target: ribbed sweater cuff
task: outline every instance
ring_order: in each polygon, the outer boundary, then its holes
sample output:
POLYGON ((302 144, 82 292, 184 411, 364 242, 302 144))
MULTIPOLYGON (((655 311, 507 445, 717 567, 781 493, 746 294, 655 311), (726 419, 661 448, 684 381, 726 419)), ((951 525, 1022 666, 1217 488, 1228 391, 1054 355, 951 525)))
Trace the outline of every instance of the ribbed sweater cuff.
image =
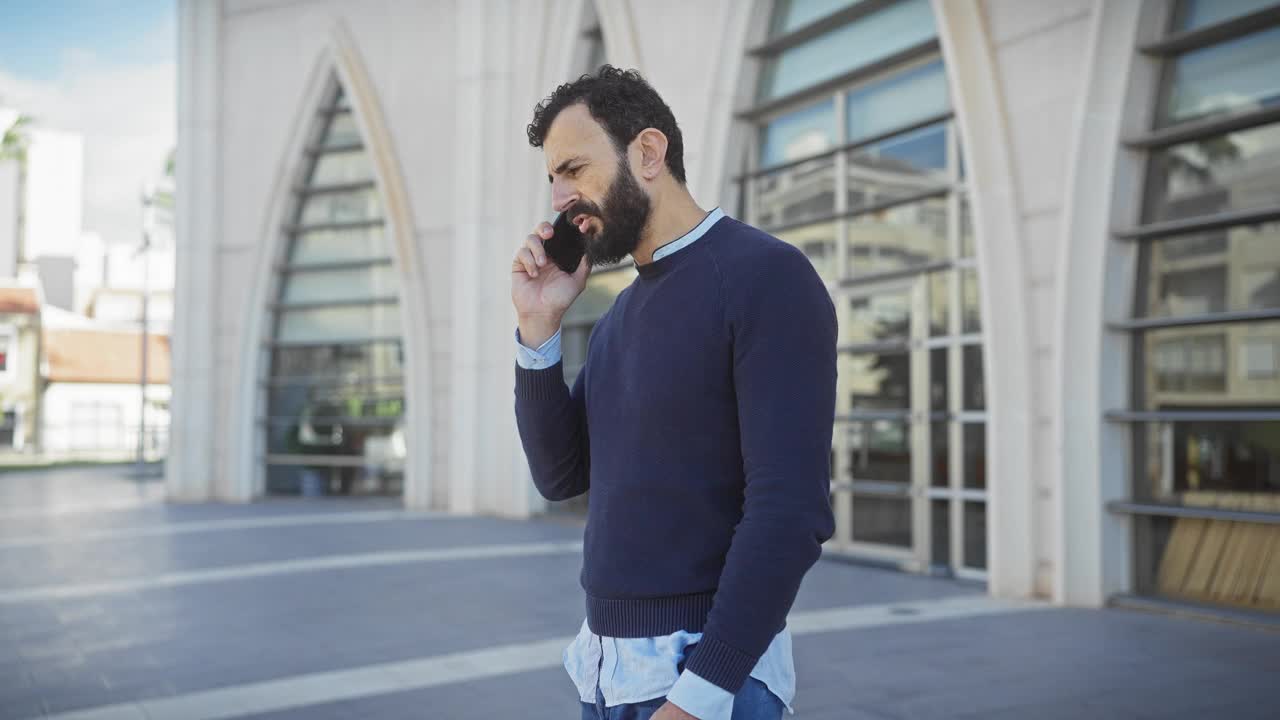
POLYGON ((521 400, 542 401, 551 400, 565 393, 565 385, 562 361, 542 370, 529 370, 516 365, 515 392, 517 398, 521 400))
POLYGON ((712 636, 704 634, 696 645, 691 657, 686 666, 686 670, 694 673, 705 680, 735 695, 741 689, 759 659, 744 653, 712 636))

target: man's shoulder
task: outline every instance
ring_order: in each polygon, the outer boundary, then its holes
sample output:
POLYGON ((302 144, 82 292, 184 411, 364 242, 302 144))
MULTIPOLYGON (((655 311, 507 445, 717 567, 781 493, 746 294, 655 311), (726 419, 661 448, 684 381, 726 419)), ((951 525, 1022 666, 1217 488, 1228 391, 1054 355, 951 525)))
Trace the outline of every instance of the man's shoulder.
POLYGON ((804 281, 817 279, 816 272, 807 256, 798 248, 758 228, 726 216, 717 224, 715 237, 708 247, 727 285, 738 285, 744 282, 749 284, 766 273, 776 279, 790 277, 804 281))

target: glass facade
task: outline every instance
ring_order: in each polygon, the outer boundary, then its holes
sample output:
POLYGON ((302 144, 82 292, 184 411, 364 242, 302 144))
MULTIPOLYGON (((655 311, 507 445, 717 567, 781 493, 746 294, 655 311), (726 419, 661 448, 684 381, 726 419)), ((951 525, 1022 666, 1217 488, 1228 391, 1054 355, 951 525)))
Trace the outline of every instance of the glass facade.
POLYGON ((1280 216, 1280 127, 1272 112, 1280 102, 1280 27, 1260 24, 1231 28, 1232 21, 1266 6, 1263 2, 1176 2, 1168 36, 1197 36, 1166 51, 1153 45, 1163 69, 1152 130, 1166 133, 1146 142, 1148 165, 1143 224, 1163 223, 1162 231, 1140 233, 1134 317, 1125 327, 1133 336, 1133 407, 1115 415, 1127 420, 1132 431, 1135 583, 1137 591, 1181 600, 1277 611, 1280 606, 1280 451, 1280 225, 1268 213, 1280 216))
POLYGON ((273 306, 270 374, 264 384, 266 416, 259 421, 265 432, 265 489, 267 493, 315 495, 336 494, 398 494, 402 488, 405 455, 404 426, 404 374, 398 299, 399 289, 372 167, 350 106, 335 80, 334 87, 317 113, 297 185, 292 223, 285 229, 287 248, 278 270, 278 292, 273 306))
POLYGON ((741 187, 739 216, 803 250, 830 287, 841 327, 836 427, 833 439, 833 499, 839 528, 831 549, 885 559, 911 569, 941 571, 983 577, 986 565, 985 398, 977 272, 968 203, 945 73, 929 3, 918 0, 869 4, 796 0, 776 3, 769 37, 763 47, 757 109, 746 112, 756 126, 741 187))

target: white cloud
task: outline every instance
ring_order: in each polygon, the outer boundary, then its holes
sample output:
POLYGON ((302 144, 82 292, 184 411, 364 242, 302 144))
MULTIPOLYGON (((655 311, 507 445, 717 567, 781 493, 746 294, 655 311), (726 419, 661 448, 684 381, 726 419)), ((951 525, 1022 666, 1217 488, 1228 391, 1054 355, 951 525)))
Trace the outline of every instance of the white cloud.
POLYGON ((141 212, 138 198, 143 184, 161 175, 166 157, 176 142, 176 61, 149 64, 112 64, 84 51, 65 52, 59 73, 49 82, 22 79, 0 70, 0 100, 36 118, 38 125, 81 133, 85 142, 84 183, 84 230, 98 232, 108 244, 134 243, 138 240, 141 212))

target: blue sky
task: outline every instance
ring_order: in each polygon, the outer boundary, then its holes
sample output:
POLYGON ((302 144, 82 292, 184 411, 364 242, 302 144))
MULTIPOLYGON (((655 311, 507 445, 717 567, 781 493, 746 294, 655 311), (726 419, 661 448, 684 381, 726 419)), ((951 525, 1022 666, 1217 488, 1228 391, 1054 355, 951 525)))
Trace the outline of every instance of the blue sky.
POLYGON ((148 64, 170 60, 176 55, 176 0, 0 0, 0 67, 12 75, 31 80, 51 80, 59 74, 68 53, 89 52, 100 61, 115 64, 148 64))
POLYGON ((136 242, 140 219, 139 194, 143 185, 158 178, 176 141, 176 0, 0 0, 0 104, 32 116, 36 127, 78 133, 83 139, 83 231, 100 234, 107 243, 136 242))

